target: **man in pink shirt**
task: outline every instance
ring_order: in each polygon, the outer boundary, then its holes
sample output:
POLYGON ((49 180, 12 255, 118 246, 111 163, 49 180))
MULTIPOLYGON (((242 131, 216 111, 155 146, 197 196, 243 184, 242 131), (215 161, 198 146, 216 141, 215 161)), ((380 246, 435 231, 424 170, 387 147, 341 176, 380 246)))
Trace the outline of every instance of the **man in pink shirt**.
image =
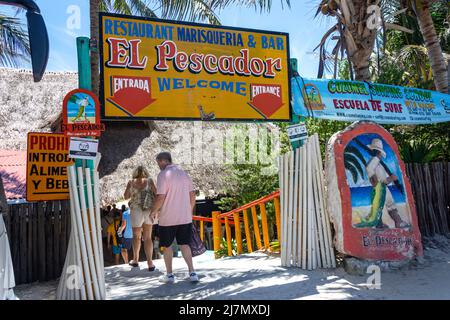
POLYGON ((158 218, 159 222, 159 232, 160 244, 164 248, 164 258, 167 274, 161 277, 159 280, 165 283, 174 283, 174 277, 172 267, 173 252, 171 245, 175 239, 180 247, 184 259, 189 269, 190 280, 194 282, 198 282, 198 277, 194 270, 192 258, 192 253, 189 245, 192 237, 192 216, 195 203, 195 194, 191 178, 179 167, 173 164, 171 155, 167 152, 162 152, 157 156, 156 160, 161 171, 157 178, 157 195, 156 200, 152 209, 152 215, 158 218))

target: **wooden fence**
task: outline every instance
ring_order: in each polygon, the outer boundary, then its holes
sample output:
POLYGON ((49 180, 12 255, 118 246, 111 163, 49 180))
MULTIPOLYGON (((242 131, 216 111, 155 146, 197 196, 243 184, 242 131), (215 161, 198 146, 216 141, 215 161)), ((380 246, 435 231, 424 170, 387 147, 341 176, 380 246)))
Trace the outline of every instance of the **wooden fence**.
POLYGON ((17 204, 9 206, 9 214, 3 216, 8 234, 15 276, 16 284, 30 283, 36 281, 48 281, 60 277, 64 264, 70 232, 70 207, 68 201, 53 201, 47 202, 17 204))
POLYGON ((437 234, 445 235, 450 233, 450 162, 438 162, 427 164, 406 164, 407 174, 410 180, 415 201, 419 225, 422 236, 433 236, 437 234))

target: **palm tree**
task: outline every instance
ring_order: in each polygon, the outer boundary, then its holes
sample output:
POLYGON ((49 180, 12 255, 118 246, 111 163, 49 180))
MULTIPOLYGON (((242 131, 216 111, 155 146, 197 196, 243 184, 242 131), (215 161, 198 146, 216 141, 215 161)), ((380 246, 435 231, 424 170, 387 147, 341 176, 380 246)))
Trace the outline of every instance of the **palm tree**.
POLYGON ((386 30, 396 30, 412 34, 415 30, 391 22, 399 22, 398 16, 413 11, 421 32, 433 72, 435 85, 437 90, 446 93, 448 89, 447 70, 438 35, 435 28, 430 11, 430 0, 409 0, 386 1, 331 0, 322 0, 318 8, 316 16, 320 13, 327 16, 336 17, 337 21, 325 34, 316 49, 319 49, 320 60, 318 77, 322 77, 326 68, 330 69, 329 64, 330 60, 334 60, 334 73, 336 74, 339 53, 342 59, 347 56, 351 78, 362 81, 370 81, 371 76, 370 67, 370 62, 377 38, 377 30, 368 27, 368 23, 375 12, 368 10, 371 5, 380 5, 381 21, 384 40, 386 40, 386 30), (330 55, 326 50, 327 40, 331 38, 337 41, 330 55))
POLYGON ((411 8, 417 18, 421 33, 424 39, 425 44, 433 73, 436 90, 444 93, 448 93, 448 77, 446 65, 443 54, 438 35, 431 16, 430 8, 431 0, 403 0, 402 2, 403 7, 411 8))
POLYGON ((322 0, 315 15, 321 13, 326 16, 336 17, 337 23, 330 28, 324 35, 320 43, 315 49, 319 49, 320 59, 318 77, 322 77, 328 62, 332 56, 334 63, 334 69, 336 74, 339 53, 343 60, 345 53, 348 60, 351 78, 361 81, 370 81, 370 58, 374 49, 377 33, 377 29, 369 28, 367 22, 373 13, 368 13, 368 6, 375 5, 379 2, 375 0, 364 1, 352 0, 322 0), (326 50, 327 40, 330 38, 337 41, 330 55, 326 50))
POLYGON ((17 67, 22 61, 27 61, 30 54, 30 50, 27 33, 23 29, 19 19, 10 17, 0 14, 0 65, 3 66, 17 67))

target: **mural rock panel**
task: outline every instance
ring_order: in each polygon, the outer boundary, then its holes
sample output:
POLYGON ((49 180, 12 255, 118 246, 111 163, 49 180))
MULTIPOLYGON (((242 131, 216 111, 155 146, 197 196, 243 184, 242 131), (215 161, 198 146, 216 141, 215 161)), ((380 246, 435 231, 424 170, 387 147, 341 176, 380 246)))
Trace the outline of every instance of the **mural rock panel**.
POLYGON ((372 260, 394 261, 410 259, 423 254, 421 239, 414 202, 409 181, 405 173, 405 167, 400 157, 397 145, 392 136, 382 126, 369 122, 356 122, 343 131, 336 133, 330 140, 327 147, 326 166, 326 173, 328 192, 327 201, 335 231, 335 245, 338 251, 361 259, 372 260))

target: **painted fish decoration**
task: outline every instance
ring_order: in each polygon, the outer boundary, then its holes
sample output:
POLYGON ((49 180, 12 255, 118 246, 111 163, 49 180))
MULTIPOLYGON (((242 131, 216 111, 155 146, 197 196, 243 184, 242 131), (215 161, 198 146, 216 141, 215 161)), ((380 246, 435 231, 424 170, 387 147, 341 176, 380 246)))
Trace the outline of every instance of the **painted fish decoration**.
POLYGON ((373 189, 371 195, 371 210, 368 216, 364 218, 361 218, 361 222, 355 225, 356 228, 371 228, 377 226, 382 218, 383 209, 385 204, 387 187, 384 183, 378 182, 376 186, 373 189))

